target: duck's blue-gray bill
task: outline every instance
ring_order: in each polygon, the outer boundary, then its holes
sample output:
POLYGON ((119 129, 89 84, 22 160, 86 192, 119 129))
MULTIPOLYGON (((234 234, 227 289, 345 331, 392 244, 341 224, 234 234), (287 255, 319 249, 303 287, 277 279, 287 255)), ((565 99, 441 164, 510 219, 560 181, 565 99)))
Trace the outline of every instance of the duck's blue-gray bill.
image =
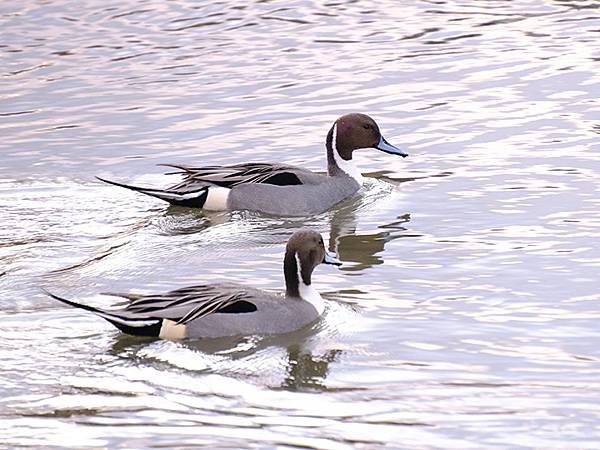
POLYGON ((383 135, 380 139, 379 143, 375 146, 375 148, 384 152, 392 154, 399 155, 403 157, 407 157, 408 153, 398 148, 386 141, 383 135))
POLYGON ((342 262, 338 259, 336 254, 332 252, 326 251, 324 256, 323 263, 328 264, 338 265, 342 265, 342 262))

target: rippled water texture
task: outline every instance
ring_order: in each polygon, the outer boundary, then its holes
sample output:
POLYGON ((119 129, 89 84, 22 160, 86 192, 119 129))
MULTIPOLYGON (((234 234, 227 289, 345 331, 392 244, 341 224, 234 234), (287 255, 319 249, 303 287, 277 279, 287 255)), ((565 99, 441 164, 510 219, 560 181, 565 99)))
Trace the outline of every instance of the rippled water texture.
POLYGON ((597 448, 600 444, 600 246, 600 3, 592 1, 255 1, 30 1, 2 1, 0 16, 0 446, 126 447, 311 448, 597 448), (281 260, 286 239, 300 225, 322 231, 346 263, 340 268, 319 266, 314 282, 328 300, 324 318, 310 328, 283 337, 247 337, 205 342, 173 342, 130 338, 96 317, 58 304, 41 293, 41 287, 102 307, 115 304, 103 291, 159 292, 205 281, 233 279, 266 289, 282 287, 281 260), (388 140, 412 154, 405 160, 374 151, 362 151, 356 159, 369 178, 361 193, 319 217, 275 218, 241 212, 213 214, 166 207, 162 202, 95 181, 95 175, 154 187, 175 182, 156 163, 220 164, 253 161, 283 161, 323 171, 325 134, 337 116, 350 111, 366 112, 376 118, 388 140))

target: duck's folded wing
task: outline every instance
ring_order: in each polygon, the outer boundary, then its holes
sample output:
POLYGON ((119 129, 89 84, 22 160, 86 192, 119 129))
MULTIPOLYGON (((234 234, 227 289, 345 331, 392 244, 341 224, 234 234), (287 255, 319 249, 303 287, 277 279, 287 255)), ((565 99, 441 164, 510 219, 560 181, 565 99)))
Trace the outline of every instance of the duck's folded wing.
POLYGON ((240 289, 219 289, 215 286, 198 286, 175 291, 162 295, 110 294, 119 296, 133 300, 124 308, 113 310, 106 310, 72 301, 45 291, 51 297, 68 305, 94 313, 108 321, 121 330, 130 334, 142 336, 159 336, 164 319, 168 319, 178 324, 185 324, 214 313, 243 313, 257 311, 256 305, 247 299, 246 292, 240 289))
POLYGON ((241 292, 226 297, 216 298, 203 302, 190 311, 184 316, 177 321, 177 324, 185 324, 209 315, 213 313, 240 313, 256 311, 256 305, 244 299, 245 293, 241 292))
POLYGON ((132 314, 145 317, 150 316, 164 318, 172 320, 179 324, 185 324, 214 313, 243 313, 256 311, 256 305, 246 299, 247 293, 242 290, 220 289, 216 286, 196 286, 191 288, 186 288, 159 295, 147 295, 138 297, 125 307, 125 311, 132 314))
POLYGON ((180 174, 184 175, 184 180, 180 183, 170 188, 175 191, 182 189, 189 189, 190 187, 205 184, 211 184, 223 187, 232 188, 240 184, 255 183, 276 185, 280 186, 299 185, 304 184, 305 176, 312 173, 302 168, 287 165, 262 163, 249 163, 226 166, 214 166, 196 167, 181 165, 164 164, 166 166, 178 169, 174 174, 180 174))

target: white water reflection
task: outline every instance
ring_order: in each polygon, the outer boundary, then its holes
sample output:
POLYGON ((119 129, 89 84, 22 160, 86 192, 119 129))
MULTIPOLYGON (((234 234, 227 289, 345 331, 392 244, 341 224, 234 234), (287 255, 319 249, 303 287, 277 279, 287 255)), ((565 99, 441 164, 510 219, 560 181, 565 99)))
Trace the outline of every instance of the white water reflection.
POLYGON ((597 36, 600 23, 598 4, 586 1, 404 2, 265 2, 243 3, 146 2, 142 4, 59 1, 53 2, 4 2, 0 7, 2 67, 0 71, 0 354, 4 368, 0 377, 0 446, 129 447, 217 446, 222 448, 290 446, 339 449, 362 447, 449 448, 596 448, 598 441, 598 293, 599 91, 597 36), (328 303, 324 319, 298 334, 274 338, 254 336, 214 342, 169 342, 128 338, 96 318, 56 304, 40 292, 40 286, 102 307, 115 300, 98 294, 108 291, 158 292, 191 284, 235 278, 261 288, 278 289, 283 285, 281 258, 287 237, 301 225, 318 229, 346 262, 342 268, 320 267, 314 278, 328 303), (361 193, 330 212, 311 218, 276 218, 241 212, 215 214, 165 207, 160 202, 96 182, 94 174, 156 187, 172 182, 155 163, 225 164, 253 160, 286 162, 324 171, 323 141, 333 119, 349 110, 372 114, 389 140, 412 155, 402 160, 367 150, 357 154, 357 163, 371 178, 361 193))

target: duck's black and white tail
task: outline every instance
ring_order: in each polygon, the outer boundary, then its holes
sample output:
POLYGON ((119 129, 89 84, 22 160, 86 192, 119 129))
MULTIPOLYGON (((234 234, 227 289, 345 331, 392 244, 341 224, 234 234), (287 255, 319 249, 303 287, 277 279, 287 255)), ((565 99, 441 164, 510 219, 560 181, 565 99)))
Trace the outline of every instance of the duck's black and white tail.
POLYGON ((208 198, 210 186, 202 186, 195 190, 182 193, 167 189, 163 190, 162 189, 144 188, 125 184, 97 177, 95 177, 99 180, 109 184, 121 187, 145 194, 168 202, 173 205, 186 207, 199 208, 203 208, 208 198))
POLYGON ((141 317, 137 318, 115 312, 107 312, 91 306, 82 304, 63 298, 44 290, 47 295, 61 302, 71 306, 91 312, 103 318, 112 324, 120 330, 124 332, 132 335, 152 337, 158 337, 161 330, 163 319, 159 318, 155 318, 141 317))

